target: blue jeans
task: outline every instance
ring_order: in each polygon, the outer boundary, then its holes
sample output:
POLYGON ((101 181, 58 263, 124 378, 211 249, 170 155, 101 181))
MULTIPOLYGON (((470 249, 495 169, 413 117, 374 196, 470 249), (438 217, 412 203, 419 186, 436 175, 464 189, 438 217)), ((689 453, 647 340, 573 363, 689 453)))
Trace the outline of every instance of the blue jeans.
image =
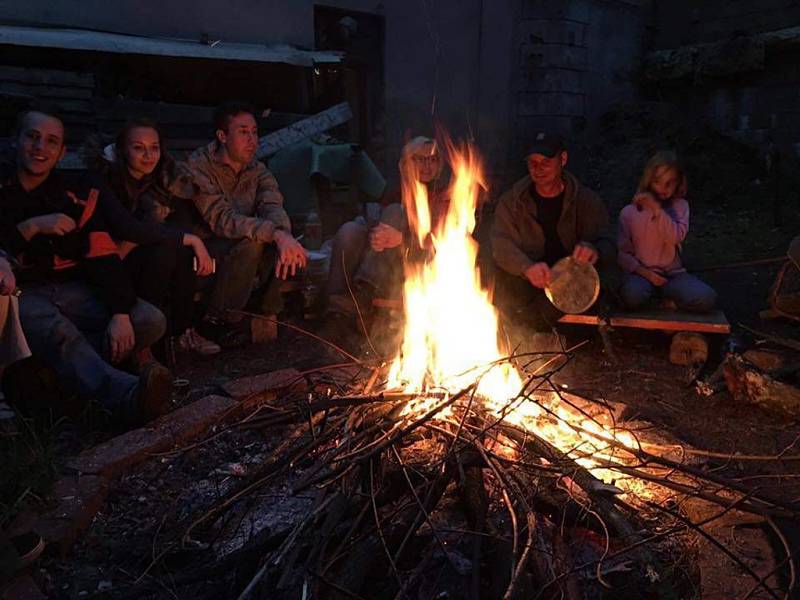
MULTIPOLYGON (((100 356, 105 353, 104 344, 105 331, 111 316, 95 291, 85 283, 74 281, 59 283, 45 283, 25 286, 20 301, 20 317, 24 333, 32 352, 55 370, 66 390, 95 399, 100 405, 111 412, 115 419, 124 422, 138 422, 142 417, 142 409, 138 393, 139 381, 137 377, 113 367, 100 356)), ((166 318, 155 306, 138 299, 130 313, 136 341, 134 351, 149 347, 163 335, 166 329, 166 318)))
MULTIPOLYGON (((716 302, 717 294, 713 289, 695 276, 685 272, 681 272, 672 276, 667 276, 668 282, 660 288, 663 297, 674 301, 679 309, 694 312, 706 312, 712 310, 716 302)), ((628 308, 636 309, 640 308, 649 302, 657 287, 644 278, 634 273, 626 273, 620 290, 620 294, 623 304, 628 308)))

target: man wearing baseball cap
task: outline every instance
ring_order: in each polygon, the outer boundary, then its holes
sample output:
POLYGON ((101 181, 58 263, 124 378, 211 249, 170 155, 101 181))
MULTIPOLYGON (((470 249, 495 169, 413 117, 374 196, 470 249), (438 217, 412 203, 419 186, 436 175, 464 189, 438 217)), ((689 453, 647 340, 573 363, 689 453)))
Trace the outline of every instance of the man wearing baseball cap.
POLYGON ((609 220, 607 207, 594 192, 581 184, 575 176, 565 170, 568 154, 563 137, 552 133, 540 132, 536 136, 527 158, 528 174, 500 197, 496 209, 492 237, 492 250, 497 269, 496 301, 500 309, 513 320, 519 318, 534 329, 544 331, 551 329, 561 314, 548 300, 544 291, 550 280, 550 270, 554 263, 565 256, 572 256, 577 262, 595 264, 602 254, 613 253, 613 243, 602 239, 607 231, 609 220))

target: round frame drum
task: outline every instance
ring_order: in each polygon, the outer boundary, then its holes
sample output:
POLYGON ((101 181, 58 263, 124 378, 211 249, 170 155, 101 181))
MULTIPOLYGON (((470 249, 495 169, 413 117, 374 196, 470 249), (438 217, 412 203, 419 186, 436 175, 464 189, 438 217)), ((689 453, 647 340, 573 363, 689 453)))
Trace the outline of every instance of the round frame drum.
POLYGON ((571 257, 565 257, 556 262, 551 269, 551 276, 550 283, 545 289, 545 293, 552 304, 564 313, 573 314, 583 313, 591 307, 598 298, 600 290, 600 280, 596 270, 591 264, 579 263, 571 257))

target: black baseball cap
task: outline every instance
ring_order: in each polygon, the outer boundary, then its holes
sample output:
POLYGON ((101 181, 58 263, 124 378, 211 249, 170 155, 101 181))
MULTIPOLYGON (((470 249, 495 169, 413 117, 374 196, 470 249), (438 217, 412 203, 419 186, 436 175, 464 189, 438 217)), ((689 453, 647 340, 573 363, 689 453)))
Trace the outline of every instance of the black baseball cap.
POLYGON ((538 132, 535 137, 532 145, 527 155, 540 154, 550 158, 554 157, 566 149, 565 141, 563 137, 555 133, 543 132, 538 132))

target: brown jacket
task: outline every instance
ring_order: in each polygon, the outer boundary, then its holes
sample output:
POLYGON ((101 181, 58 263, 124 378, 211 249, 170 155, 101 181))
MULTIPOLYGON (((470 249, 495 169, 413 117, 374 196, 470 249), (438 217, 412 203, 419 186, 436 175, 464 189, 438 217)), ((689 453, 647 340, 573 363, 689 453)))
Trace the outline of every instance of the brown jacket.
MULTIPOLYGON (((545 250, 544 232, 537 219, 536 204, 531 195, 533 184, 529 176, 525 176, 499 198, 492 233, 492 249, 495 262, 504 270, 513 275, 521 276, 527 268, 542 258, 545 250)), ((562 213, 557 226, 559 237, 565 249, 570 253, 579 241, 595 243, 607 234, 609 218, 606 206, 594 192, 580 183, 575 176, 565 170, 564 175, 565 186, 562 213)))
POLYGON ((194 203, 213 234, 220 237, 233 239, 246 238, 263 242, 273 242, 275 229, 290 231, 291 227, 289 218, 283 207, 283 198, 275 178, 259 160, 255 159, 238 174, 216 158, 217 142, 211 143, 194 151, 186 162, 197 189, 194 196, 194 203))

